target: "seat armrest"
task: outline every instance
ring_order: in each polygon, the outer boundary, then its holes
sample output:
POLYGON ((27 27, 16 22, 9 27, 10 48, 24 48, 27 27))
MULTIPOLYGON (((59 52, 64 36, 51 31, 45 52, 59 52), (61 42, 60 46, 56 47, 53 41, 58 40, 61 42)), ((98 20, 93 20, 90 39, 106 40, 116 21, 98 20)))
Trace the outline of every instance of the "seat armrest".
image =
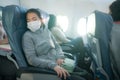
POLYGON ((64 46, 72 48, 74 47, 74 45, 66 43, 62 43, 64 44, 60 44, 60 46, 64 46))
POLYGON ((71 53, 74 47, 73 45, 64 43, 65 44, 62 44, 60 45, 63 51, 66 52, 71 53))
POLYGON ((50 70, 46 69, 45 69, 37 67, 22 67, 18 69, 16 75, 18 77, 20 77, 22 73, 36 73, 47 74, 51 74, 56 75, 58 74, 54 71, 49 69, 50 70))
POLYGON ((76 59, 75 56, 70 53, 64 53, 65 56, 71 59, 75 60, 76 59))

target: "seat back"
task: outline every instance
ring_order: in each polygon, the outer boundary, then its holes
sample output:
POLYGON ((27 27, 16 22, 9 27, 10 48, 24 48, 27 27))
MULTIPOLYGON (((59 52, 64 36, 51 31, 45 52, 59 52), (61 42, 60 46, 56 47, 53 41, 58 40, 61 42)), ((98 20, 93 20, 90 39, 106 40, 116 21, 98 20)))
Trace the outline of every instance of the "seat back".
MULTIPOLYGON (((88 44, 90 41, 91 54, 90 54, 93 60, 95 65, 94 66, 94 72, 96 76, 97 74, 97 78, 99 75, 100 79, 105 80, 113 80, 113 73, 111 68, 110 55, 110 44, 109 46, 110 39, 110 35, 113 24, 113 21, 111 16, 105 13, 98 11, 94 11, 96 12, 93 12, 95 20, 94 23, 94 25, 95 23, 94 28, 91 32, 87 33, 91 35, 88 36, 89 39, 87 40, 89 41, 88 44)), ((93 27, 92 27, 88 25, 87 28, 89 27, 89 29, 93 28, 93 27)))
POLYGON ((103 68, 108 75, 109 79, 109 80, 113 80, 113 76, 111 67, 110 56, 110 44, 109 46, 110 38, 110 34, 112 29, 113 23, 112 17, 109 15, 105 13, 100 12, 96 12, 96 17, 99 17, 97 18, 99 19, 96 18, 96 25, 99 25, 96 27, 96 31, 95 32, 96 36, 95 36, 99 41, 101 55, 102 63, 103 68))
POLYGON ((25 67, 27 66, 27 62, 26 61, 23 53, 22 44, 21 42, 22 36, 27 29, 26 26, 26 22, 25 18, 26 20, 25 15, 26 9, 22 7, 15 5, 10 5, 3 8, 3 16, 2 14, 3 24, 4 28, 7 34, 10 45, 11 48, 13 53, 16 58, 17 62, 20 68, 21 67, 25 67))

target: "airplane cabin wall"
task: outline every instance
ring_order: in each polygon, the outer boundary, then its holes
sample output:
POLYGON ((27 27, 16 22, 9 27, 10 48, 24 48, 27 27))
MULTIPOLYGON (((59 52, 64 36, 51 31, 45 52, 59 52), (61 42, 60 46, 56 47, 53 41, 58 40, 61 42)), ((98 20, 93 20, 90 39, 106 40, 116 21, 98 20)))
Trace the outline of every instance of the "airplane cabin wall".
POLYGON ((109 13, 108 12, 108 7, 111 3, 111 2, 115 0, 0 0, 0 6, 4 6, 2 7, 9 5, 20 5, 27 8, 39 8, 49 13, 52 13, 56 15, 60 15, 67 16, 69 21, 68 27, 69 27, 66 33, 67 35, 73 37, 74 35, 74 37, 78 36, 77 31, 77 25, 80 18, 87 16, 92 12, 95 10, 99 10, 105 12, 109 13))
POLYGON ((19 5, 19 0, 0 0, 0 6, 4 7, 8 5, 19 5))
POLYGON ((108 12, 108 7, 112 1, 115 1, 113 0, 96 0, 98 1, 94 0, 28 0, 30 1, 26 0, 20 0, 21 7, 22 6, 23 6, 27 8, 39 8, 49 13, 52 13, 56 15, 62 15, 67 16, 69 20, 69 24, 68 25, 69 29, 67 31, 67 35, 69 36, 71 35, 72 37, 78 35, 76 32, 77 32, 77 26, 79 19, 88 15, 95 10, 99 10, 105 12, 109 13, 108 12))

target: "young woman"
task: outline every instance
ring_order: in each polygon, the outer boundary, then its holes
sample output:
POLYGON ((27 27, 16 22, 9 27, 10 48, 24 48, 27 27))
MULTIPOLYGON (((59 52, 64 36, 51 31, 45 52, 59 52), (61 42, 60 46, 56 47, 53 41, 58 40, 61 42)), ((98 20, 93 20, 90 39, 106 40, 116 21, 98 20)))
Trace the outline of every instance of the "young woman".
MULTIPOLYGON (((27 60, 30 65, 43 68, 50 69, 54 70, 61 79, 63 77, 65 79, 69 76, 70 76, 69 72, 60 66, 64 63, 65 55, 64 57, 64 52, 62 51, 60 46, 57 43, 53 36, 47 28, 43 23, 40 12, 38 9, 30 9, 26 12, 27 28, 30 29, 26 32, 25 33, 23 37, 23 49, 25 53, 27 60)), ((79 76, 76 77, 76 75, 74 76, 71 75, 71 77, 73 80, 83 80, 85 79, 79 76)))

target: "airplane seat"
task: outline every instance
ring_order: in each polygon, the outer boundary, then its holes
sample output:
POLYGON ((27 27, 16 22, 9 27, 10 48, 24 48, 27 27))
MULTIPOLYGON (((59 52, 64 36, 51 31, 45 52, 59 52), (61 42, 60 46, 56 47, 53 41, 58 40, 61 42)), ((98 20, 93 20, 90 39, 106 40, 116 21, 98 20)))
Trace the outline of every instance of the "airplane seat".
POLYGON ((97 78, 99 80, 114 80, 113 77, 114 79, 113 72, 111 67, 110 54, 110 44, 109 46, 110 39, 110 35, 113 24, 113 21, 111 16, 105 13, 99 11, 95 11, 90 15, 92 16, 88 16, 88 22, 89 20, 91 24, 92 22, 94 22, 92 23, 96 25, 90 25, 90 24, 87 27, 87 29, 88 33, 87 31, 88 45, 88 53, 89 53, 91 57, 93 62, 92 61, 92 65, 91 67, 94 73, 95 77, 95 79, 97 78))
POLYGON ((39 79, 44 80, 62 80, 55 74, 57 73, 51 70, 42 69, 37 67, 30 66, 27 62, 25 58, 24 53, 23 51, 21 41, 22 43, 22 36, 27 29, 26 26, 25 13, 27 9, 24 8, 20 6, 14 5, 9 5, 3 8, 3 16, 2 14, 3 24, 4 28, 7 34, 10 46, 11 46, 12 52, 16 59, 16 61, 19 67, 17 70, 16 76, 17 80, 41 80, 39 79))

